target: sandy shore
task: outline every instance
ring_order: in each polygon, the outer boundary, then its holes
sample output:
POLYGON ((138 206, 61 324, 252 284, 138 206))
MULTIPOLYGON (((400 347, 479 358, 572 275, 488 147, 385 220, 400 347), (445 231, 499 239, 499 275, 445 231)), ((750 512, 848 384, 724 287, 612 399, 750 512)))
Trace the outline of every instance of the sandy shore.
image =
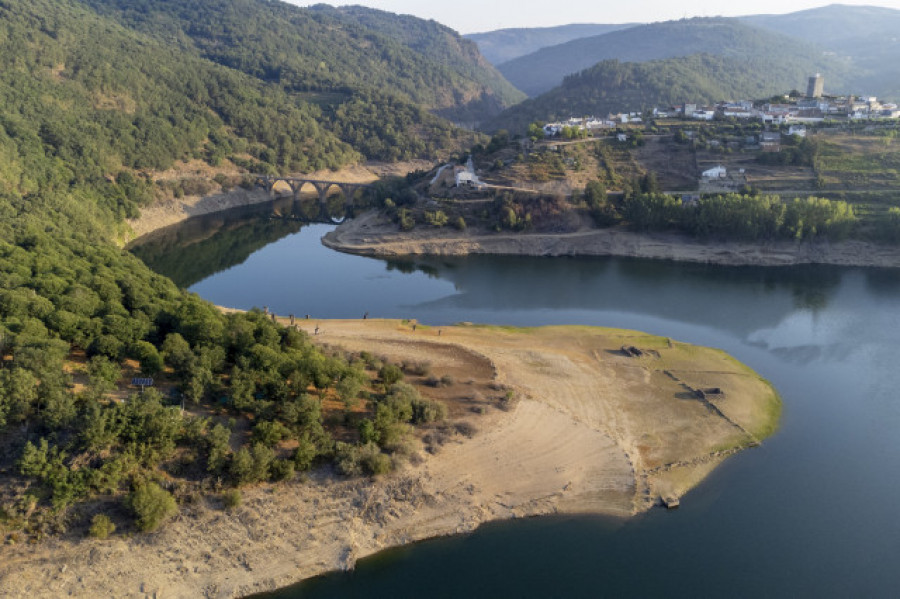
POLYGON ((318 473, 308 480, 244 490, 244 505, 228 513, 210 499, 187 507, 161 531, 151 535, 119 536, 107 541, 58 539, 31 546, 4 546, 0 563, 0 597, 232 597, 273 589, 331 570, 352 567, 357 559, 381 550, 431 537, 469 531, 490 520, 554 513, 604 513, 625 517, 650 508, 662 497, 677 498, 705 477, 722 459, 773 432, 781 408, 774 390, 754 373, 721 352, 634 332, 586 327, 515 329, 466 325, 437 329, 391 321, 303 321, 304 328, 321 327, 315 340, 350 350, 365 349, 397 359, 431 360, 435 372, 472 373, 471 385, 485 377, 514 390, 518 399, 509 411, 493 408, 484 414, 453 414, 478 429, 474 436, 450 436, 434 455, 424 452, 393 474, 373 480, 345 480, 318 473), (691 389, 721 387, 725 395, 700 400, 691 389), (639 347, 643 355, 631 358, 621 351, 622 345, 639 347))
POLYGON ((323 238, 323 244, 335 250, 370 256, 499 254, 534 256, 618 256, 740 266, 744 265, 779 266, 806 264, 826 264, 851 266, 900 267, 900 247, 879 245, 857 241, 804 243, 774 242, 759 244, 743 243, 701 242, 679 234, 638 234, 621 228, 605 229, 588 228, 574 232, 557 234, 525 233, 499 233, 472 229, 462 232, 448 227, 440 229, 422 226, 409 232, 400 232, 395 225, 376 212, 371 212, 347 222, 323 238))

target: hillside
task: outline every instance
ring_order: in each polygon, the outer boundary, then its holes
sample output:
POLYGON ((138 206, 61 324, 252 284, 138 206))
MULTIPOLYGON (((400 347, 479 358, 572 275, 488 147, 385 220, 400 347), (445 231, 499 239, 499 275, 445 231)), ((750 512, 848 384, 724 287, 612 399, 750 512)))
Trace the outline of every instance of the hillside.
POLYGON ((699 54, 693 56, 638 62, 603 61, 577 74, 568 76, 560 86, 538 97, 511 108, 485 124, 485 130, 492 131, 506 129, 512 132, 523 132, 531 122, 563 120, 572 116, 601 115, 611 113, 648 110, 658 106, 675 105, 686 102, 707 103, 725 100, 768 97, 797 85, 800 75, 794 67, 772 58, 730 58, 699 54))
POLYGON ((856 71, 851 82, 856 93, 900 98, 900 10, 870 6, 852 6, 835 4, 829 6, 782 15, 761 15, 741 18, 746 23, 813 42, 843 58, 849 59, 856 71))
MULTIPOLYGON (((279 325, 261 311, 228 315, 156 273, 117 245, 129 234, 124 221, 149 203, 241 184, 241 170, 289 172, 336 168, 370 157, 448 153, 471 143, 473 137, 390 90, 334 88, 332 104, 253 70, 290 57, 265 52, 266 43, 278 48, 274 36, 263 37, 241 68, 204 57, 187 35, 165 25, 165 13, 155 13, 159 30, 137 30, 76 0, 8 0, 0 3, 0 326, 0 536, 7 545, 64 533, 73 538, 152 530, 177 511, 177 504, 220 495, 223 480, 233 495, 241 485, 293 477, 294 472, 327 463, 349 474, 389 470, 391 458, 373 438, 404 442, 415 401, 421 422, 439 417, 441 409, 412 388, 387 398, 402 371, 391 363, 379 385, 396 413, 381 413, 379 424, 363 424, 375 416, 359 396, 376 378, 361 363, 316 348, 305 334, 279 325), (333 413, 355 408, 360 421, 338 431, 333 413), (154 378, 153 388, 139 394, 133 377, 154 378), (364 440, 356 427, 375 427, 364 440)), ((230 7, 267 6, 264 2, 236 2, 230 7)), ((165 3, 143 3, 148 11, 165 3)))
POLYGON ((33 194, 49 188, 64 191, 83 187, 101 191, 105 209, 120 217, 133 215, 135 205, 151 199, 153 192, 142 179, 132 183, 131 169, 164 170, 179 160, 198 158, 215 165, 227 157, 257 169, 300 170, 336 167, 358 161, 361 155, 322 126, 322 110, 311 104, 296 101, 283 90, 227 68, 184 53, 97 16, 77 2, 65 0, 36 0, 0 5, 4 35, 0 41, 0 95, 4 108, 0 123, 0 189, 13 194, 33 194), (121 175, 130 183, 111 187, 106 180, 121 175))
POLYGON ((480 54, 473 42, 461 38, 456 32, 435 22, 359 7, 334 8, 323 4, 304 9, 286 3, 261 0, 207 0, 187 3, 176 0, 83 0, 87 5, 131 28, 267 82, 276 83, 288 91, 351 94, 358 92, 389 92, 404 102, 411 103, 456 121, 478 121, 523 98, 480 54))
POLYGON ((823 56, 822 50, 806 42, 777 33, 749 26, 732 19, 714 18, 695 18, 639 26, 598 36, 584 38, 541 50, 500 65, 499 69, 510 82, 531 96, 537 96, 560 84, 565 75, 579 72, 603 60, 615 59, 623 61, 637 62, 702 53, 733 58, 753 58, 792 69, 797 76, 789 88, 799 86, 810 73, 823 72, 835 88, 840 87, 846 79, 846 67, 837 60, 823 56))
POLYGON ((563 26, 540 28, 512 28, 464 35, 476 43, 483 56, 493 64, 497 65, 534 52, 543 48, 562 44, 575 39, 600 35, 634 26, 636 24, 572 24, 563 26))

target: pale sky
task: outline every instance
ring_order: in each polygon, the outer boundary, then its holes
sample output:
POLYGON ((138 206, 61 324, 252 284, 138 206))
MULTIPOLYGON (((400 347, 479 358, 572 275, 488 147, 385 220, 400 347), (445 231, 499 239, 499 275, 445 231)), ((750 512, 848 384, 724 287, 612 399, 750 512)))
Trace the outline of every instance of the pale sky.
MULTIPOLYGON (((726 2, 707 0, 692 2, 665 0, 621 0, 617 1, 571 0, 556 2, 549 0, 352 0, 348 1, 334 0, 326 3, 334 5, 361 5, 402 14, 410 14, 427 19, 433 19, 462 33, 473 33, 513 27, 538 27, 577 23, 606 23, 651 22, 698 16, 734 16, 750 14, 772 14, 793 12, 832 3, 828 0, 756 0, 752 2, 726 2)), ((841 0, 840 4, 872 5, 900 9, 900 0, 841 0)), ((305 6, 319 3, 300 0, 286 0, 296 5, 305 6)))

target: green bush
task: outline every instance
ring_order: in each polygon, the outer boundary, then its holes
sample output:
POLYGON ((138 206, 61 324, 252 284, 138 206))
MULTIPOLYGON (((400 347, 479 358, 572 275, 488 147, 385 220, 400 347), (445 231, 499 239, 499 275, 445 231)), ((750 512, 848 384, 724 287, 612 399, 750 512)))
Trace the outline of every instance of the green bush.
POLYGON ((336 449, 336 463, 339 471, 344 475, 351 476, 363 474, 376 475, 385 474, 391 471, 392 463, 389 456, 381 452, 380 448, 375 443, 369 443, 362 445, 352 445, 344 443, 338 443, 336 449))
POLYGON ((154 530, 164 521, 176 513, 177 507, 174 497, 156 483, 148 482, 137 486, 132 492, 128 499, 128 504, 135 515, 135 523, 139 530, 146 532, 154 530))
POLYGON ((270 475, 273 480, 277 481, 290 480, 294 475, 296 469, 293 461, 281 459, 275 459, 270 466, 270 475))
POLYGON ((403 380, 404 376, 400 367, 393 364, 386 364, 380 369, 378 374, 380 379, 386 387, 390 387, 403 380))
POLYGON ((109 517, 103 514, 98 514, 93 517, 88 533, 92 538, 105 539, 109 537, 115 530, 115 526, 109 517))
POLYGON ((223 504, 226 510, 231 510, 240 506, 242 502, 242 495, 239 489, 230 489, 223 494, 222 498, 223 504))

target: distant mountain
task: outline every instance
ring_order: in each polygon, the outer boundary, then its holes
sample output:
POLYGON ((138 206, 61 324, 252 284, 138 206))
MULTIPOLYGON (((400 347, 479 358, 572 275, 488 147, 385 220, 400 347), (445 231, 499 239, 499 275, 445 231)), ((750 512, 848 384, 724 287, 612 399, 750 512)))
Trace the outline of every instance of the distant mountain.
POLYGON ((635 24, 572 24, 563 26, 540 28, 514 28, 497 30, 483 33, 469 34, 464 37, 476 42, 483 56, 493 64, 497 65, 534 52, 543 48, 558 45, 576 39, 595 36, 635 26, 635 24))
POLYGON ((821 71, 835 85, 843 85, 847 76, 846 70, 838 60, 824 56, 822 49, 808 42, 725 18, 696 18, 638 26, 597 36, 579 39, 544 49, 503 64, 498 67, 510 82, 532 97, 558 86, 565 75, 578 72, 603 60, 644 61, 702 53, 735 58, 758 58, 775 62, 781 61, 792 64, 800 75, 791 87, 800 86, 804 79, 803 75, 821 71))
MULTIPOLYGON (((849 59, 854 68, 854 75, 851 82, 854 92, 888 96, 900 100, 900 10, 868 6, 852 6, 835 4, 829 6, 782 15, 760 15, 741 18, 742 22, 813 42, 839 56, 849 59)), ((826 92, 829 81, 826 76, 826 92)))
POLYGON ((292 92, 352 93, 358 89, 377 94, 389 94, 455 121, 477 121, 521 100, 524 96, 513 87, 480 54, 475 44, 439 23, 356 6, 339 8, 324 5, 302 8, 279 1, 259 0, 81 0, 97 12, 131 28, 228 67, 281 86, 292 92))
POLYGON ((659 106, 665 107, 686 102, 706 103, 725 100, 766 97, 789 89, 802 73, 785 61, 770 58, 735 58, 699 54, 691 56, 639 62, 604 61, 575 75, 566 77, 562 85, 540 96, 508 109, 485 125, 487 131, 506 130, 522 133, 530 123, 537 121, 552 121, 589 115, 604 116, 611 112, 644 111, 659 106))

